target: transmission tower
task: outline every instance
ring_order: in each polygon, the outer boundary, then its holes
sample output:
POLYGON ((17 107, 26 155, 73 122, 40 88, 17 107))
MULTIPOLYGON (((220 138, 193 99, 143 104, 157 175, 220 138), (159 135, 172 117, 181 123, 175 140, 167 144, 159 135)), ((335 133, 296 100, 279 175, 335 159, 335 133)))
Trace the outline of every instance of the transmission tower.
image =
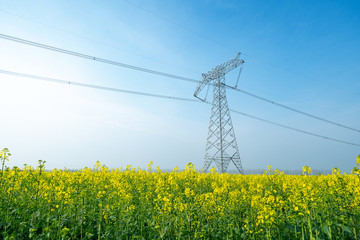
MULTIPOLYGON (((239 59, 240 53, 238 53, 235 58, 217 66, 211 70, 204 74, 202 74, 202 80, 197 87, 194 93, 195 97, 205 102, 206 102, 207 92, 205 97, 206 98, 201 98, 197 95, 207 86, 208 87, 207 91, 212 84, 213 90, 212 109, 210 119, 205 155, 204 171, 206 172, 210 167, 211 163, 215 162, 217 169, 221 173, 225 173, 231 161, 242 175, 243 171, 236 140, 226 96, 226 92, 225 75, 234 69, 242 65, 245 61, 239 59)), ((235 86, 231 88, 237 88, 238 83, 241 71, 241 67, 239 73, 235 86)))

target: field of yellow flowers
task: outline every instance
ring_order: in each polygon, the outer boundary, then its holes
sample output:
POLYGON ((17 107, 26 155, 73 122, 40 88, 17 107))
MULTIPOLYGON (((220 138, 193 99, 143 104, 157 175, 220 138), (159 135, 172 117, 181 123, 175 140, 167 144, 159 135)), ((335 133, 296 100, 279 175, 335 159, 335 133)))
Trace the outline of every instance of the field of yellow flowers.
POLYGON ((87 168, 74 172, 63 170, 44 171, 44 162, 40 161, 36 170, 30 167, 7 169, 4 165, 9 156, 9 151, 5 148, 0 154, 2 166, 0 188, 0 239, 360 239, 360 155, 357 159, 357 165, 351 174, 343 174, 336 168, 331 175, 312 176, 310 167, 303 167, 303 175, 286 175, 270 168, 261 175, 218 174, 213 168, 210 173, 202 173, 197 170, 189 163, 184 171, 174 170, 170 172, 162 172, 159 168, 152 170, 150 163, 147 170, 134 169, 129 166, 125 169, 109 169, 97 162, 94 168, 87 168))

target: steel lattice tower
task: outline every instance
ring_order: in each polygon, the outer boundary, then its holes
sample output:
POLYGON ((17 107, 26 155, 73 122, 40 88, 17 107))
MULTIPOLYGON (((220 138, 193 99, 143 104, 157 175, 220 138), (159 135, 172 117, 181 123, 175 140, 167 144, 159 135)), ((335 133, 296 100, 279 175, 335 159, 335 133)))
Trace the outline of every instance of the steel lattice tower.
MULTIPOLYGON (((206 100, 198 97, 199 92, 206 86, 213 85, 213 92, 212 109, 210 119, 205 155, 204 171, 206 172, 210 167, 211 163, 215 162, 218 171, 222 173, 226 172, 230 162, 232 162, 240 173, 243 173, 242 165, 234 131, 226 96, 226 92, 225 75, 232 70, 243 64, 245 62, 239 59, 240 53, 238 53, 235 58, 217 66, 208 72, 202 75, 203 80, 199 84, 195 91, 194 96, 205 102, 206 100)), ((237 86, 236 82, 235 89, 237 86)))

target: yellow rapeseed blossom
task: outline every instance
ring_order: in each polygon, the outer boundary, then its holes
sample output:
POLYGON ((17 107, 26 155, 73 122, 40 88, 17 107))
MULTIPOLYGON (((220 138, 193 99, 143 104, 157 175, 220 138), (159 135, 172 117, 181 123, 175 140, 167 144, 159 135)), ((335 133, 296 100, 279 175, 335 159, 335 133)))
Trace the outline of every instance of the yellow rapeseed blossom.
MULTIPOLYGON (((148 167, 148 171, 128 166, 124 169, 110 169, 96 161, 94 168, 85 168, 78 171, 58 170, 46 171, 42 168, 33 168, 27 165, 21 170, 2 171, 0 199, 0 218, 5 223, 0 226, 0 238, 13 235, 15 239, 22 239, 30 233, 37 238, 90 239, 98 238, 109 239, 196 239, 347 239, 357 239, 360 235, 360 177, 356 171, 351 174, 342 174, 338 168, 333 168, 333 174, 327 175, 311 176, 311 168, 306 165, 303 169, 303 175, 297 176, 284 174, 270 165, 264 175, 251 175, 219 174, 214 167, 208 174, 196 170, 194 165, 189 163, 183 172, 177 168, 170 172, 164 172, 159 168, 155 171, 151 171, 152 161, 148 167)), ((9 156, 7 152, 2 151, 0 155, 2 159, 9 156)), ((360 163, 360 155, 356 160, 357 167, 360 163)))

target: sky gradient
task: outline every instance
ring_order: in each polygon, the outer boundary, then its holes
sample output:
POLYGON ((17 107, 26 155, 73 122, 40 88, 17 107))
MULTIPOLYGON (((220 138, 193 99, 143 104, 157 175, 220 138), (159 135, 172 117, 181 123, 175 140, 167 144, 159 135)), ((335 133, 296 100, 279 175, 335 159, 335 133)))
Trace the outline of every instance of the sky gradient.
MULTIPOLYGON (((311 114, 360 129, 360 78, 360 3, 356 1, 239 1, 202 0, 198 1, 51 1, 0 1, 0 33, 98 57, 200 80, 201 74, 242 52, 241 58, 245 60, 239 84, 239 88, 311 114)), ((36 165, 39 159, 45 160, 47 168, 61 168, 76 169, 93 166, 96 160, 112 168, 130 166, 145 168, 150 161, 164 169, 182 168, 191 161, 198 169, 202 168, 211 107, 205 104, 147 97, 59 84, 0 74, 0 148, 8 147, 13 154, 8 166, 36 165)), ((0 70, 5 70, 71 81, 192 99, 196 84, 109 65, 0 39, 0 70)), ((355 166, 355 157, 360 154, 360 148, 299 133, 240 115, 231 113, 241 158, 244 169, 266 169, 268 165, 281 169, 299 169, 306 165, 316 169, 329 169, 336 167, 348 172, 355 166)), ((360 133, 337 127, 284 109, 228 89, 227 95, 230 108, 268 120, 318 134, 360 144, 360 133)), ((233 71, 226 78, 229 84, 235 82, 237 71, 233 71)))

